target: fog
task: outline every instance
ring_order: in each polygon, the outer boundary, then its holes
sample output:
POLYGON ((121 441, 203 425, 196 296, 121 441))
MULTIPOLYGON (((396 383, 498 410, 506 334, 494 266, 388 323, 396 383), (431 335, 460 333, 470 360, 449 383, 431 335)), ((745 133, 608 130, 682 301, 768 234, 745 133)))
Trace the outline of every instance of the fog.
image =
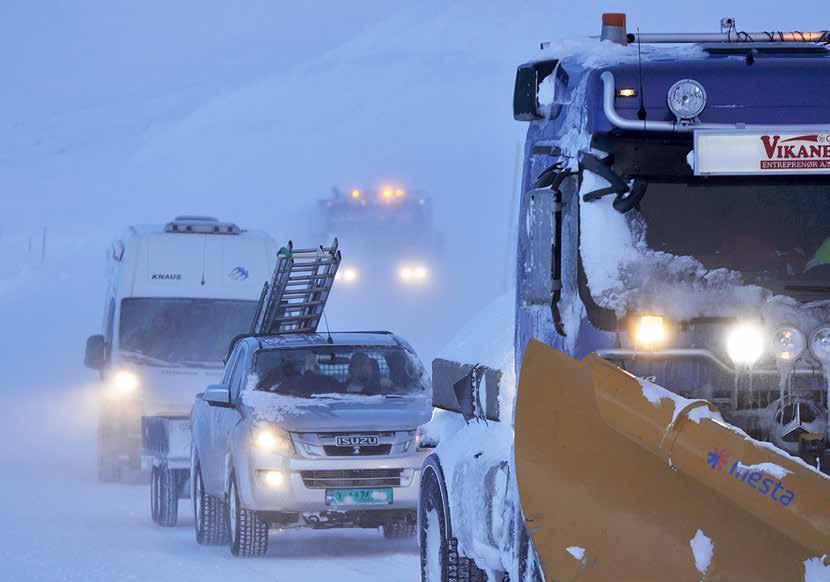
MULTIPOLYGON (((354 300, 336 290, 328 313, 331 328, 389 328, 411 339, 426 361, 434 357, 477 312, 511 289, 512 216, 517 206, 518 155, 526 126, 513 120, 511 109, 515 66, 534 57, 540 41, 599 34, 602 11, 627 11, 629 28, 646 32, 717 31, 721 16, 736 16, 739 29, 830 29, 830 2, 792 0, 783 11, 781 1, 607 2, 428 0, 395 3, 376 0, 306 2, 183 0, 177 2, 110 0, 48 1, 4 0, 0 5, 0 319, 7 334, 1 351, 3 460, 23 470, 0 480, 5 493, 1 513, 55 494, 47 478, 67 474, 93 488, 96 374, 82 367, 84 338, 100 330, 105 289, 104 254, 110 242, 130 223, 162 223, 181 213, 208 214, 270 232, 279 242, 311 243, 316 201, 333 187, 375 186, 391 180, 428 194, 434 203, 436 228, 444 237, 440 287, 433 295, 411 298, 389 288, 354 300)), ((122 571, 102 569, 102 579, 125 579, 122 571)), ((404 548, 400 563, 415 564, 414 549, 404 548)), ((24 575, 28 563, 17 554, 14 571, 24 575)), ((22 536, 19 548, 38 536, 36 527, 22 536)), ((17 508, 12 519, 31 519, 17 508)), ((84 579, 79 569, 64 579, 84 579)))

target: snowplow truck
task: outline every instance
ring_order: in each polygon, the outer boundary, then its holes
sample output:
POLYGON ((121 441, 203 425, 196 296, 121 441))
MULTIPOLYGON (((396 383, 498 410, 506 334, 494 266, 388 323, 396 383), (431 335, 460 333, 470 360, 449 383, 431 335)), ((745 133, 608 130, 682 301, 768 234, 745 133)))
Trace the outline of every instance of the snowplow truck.
POLYGON ((830 59, 828 32, 740 32, 732 18, 722 20, 720 34, 628 34, 623 14, 604 15, 601 40, 542 45, 542 55, 517 69, 513 117, 528 123, 518 235, 515 311, 515 390, 505 380, 514 370, 483 370, 453 362, 434 363, 434 404, 462 420, 443 420, 431 443, 437 446, 423 467, 420 511, 423 580, 475 580, 488 573, 512 580, 830 580, 830 490, 828 440, 830 341, 830 59))
POLYGON ((354 188, 345 192, 335 188, 329 196, 318 200, 318 212, 314 214, 314 224, 318 237, 325 239, 336 237, 349 247, 351 259, 343 264, 338 274, 338 287, 354 289, 353 297, 371 288, 400 296, 405 293, 409 295, 432 289, 438 277, 444 239, 434 226, 431 198, 421 192, 390 183, 377 188, 354 188))

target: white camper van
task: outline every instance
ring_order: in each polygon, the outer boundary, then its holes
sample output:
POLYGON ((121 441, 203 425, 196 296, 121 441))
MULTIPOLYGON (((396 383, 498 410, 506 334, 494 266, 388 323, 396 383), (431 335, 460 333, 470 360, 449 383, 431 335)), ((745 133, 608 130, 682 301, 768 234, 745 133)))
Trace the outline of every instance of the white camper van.
MULTIPOLYGON (((277 248, 275 241, 264 233, 240 229, 237 225, 208 217, 180 216, 163 226, 132 226, 113 245, 108 257, 109 278, 101 333, 87 339, 85 365, 100 371, 102 382, 98 428, 98 474, 101 481, 134 480, 141 475, 142 417, 164 415, 188 417, 195 393, 220 380, 229 343, 234 336, 249 331, 263 285, 273 271, 277 248)), ((189 451, 189 427, 184 427, 182 438, 189 451)))

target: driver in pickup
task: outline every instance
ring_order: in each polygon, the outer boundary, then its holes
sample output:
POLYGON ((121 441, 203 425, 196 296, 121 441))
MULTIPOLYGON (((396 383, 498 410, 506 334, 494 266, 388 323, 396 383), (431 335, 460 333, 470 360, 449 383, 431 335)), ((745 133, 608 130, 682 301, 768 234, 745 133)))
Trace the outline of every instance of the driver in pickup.
POLYGON ((355 352, 352 356, 349 365, 347 384, 346 390, 348 393, 365 394, 376 394, 380 393, 379 375, 379 365, 375 360, 363 352, 355 352))

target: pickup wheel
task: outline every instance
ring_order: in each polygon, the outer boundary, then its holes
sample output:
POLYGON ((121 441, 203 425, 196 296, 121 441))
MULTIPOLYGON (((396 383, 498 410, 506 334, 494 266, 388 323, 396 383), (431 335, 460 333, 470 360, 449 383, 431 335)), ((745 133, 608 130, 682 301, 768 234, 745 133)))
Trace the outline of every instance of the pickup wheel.
POLYGON ((421 572, 421 582, 486 582, 488 578, 485 572, 477 567, 474 561, 459 554, 457 539, 448 536, 445 517, 446 513, 438 479, 433 472, 429 472, 422 484, 419 505, 421 572))
POLYGON ((226 504, 224 499, 206 494, 202 477, 201 468, 197 457, 191 472, 191 497, 193 505, 195 534, 197 543, 201 545, 220 545, 227 544, 230 538, 228 530, 228 517, 226 504))
POLYGON ((256 557, 264 555, 267 551, 268 543, 269 525, 254 512, 243 508, 239 498, 236 478, 233 473, 230 480, 227 503, 231 553, 235 556, 242 557, 256 557))
POLYGON ((154 466, 151 473, 151 485, 150 489, 151 505, 151 515, 154 522, 163 527, 173 527, 177 524, 179 479, 176 472, 164 465, 158 467, 154 466))

